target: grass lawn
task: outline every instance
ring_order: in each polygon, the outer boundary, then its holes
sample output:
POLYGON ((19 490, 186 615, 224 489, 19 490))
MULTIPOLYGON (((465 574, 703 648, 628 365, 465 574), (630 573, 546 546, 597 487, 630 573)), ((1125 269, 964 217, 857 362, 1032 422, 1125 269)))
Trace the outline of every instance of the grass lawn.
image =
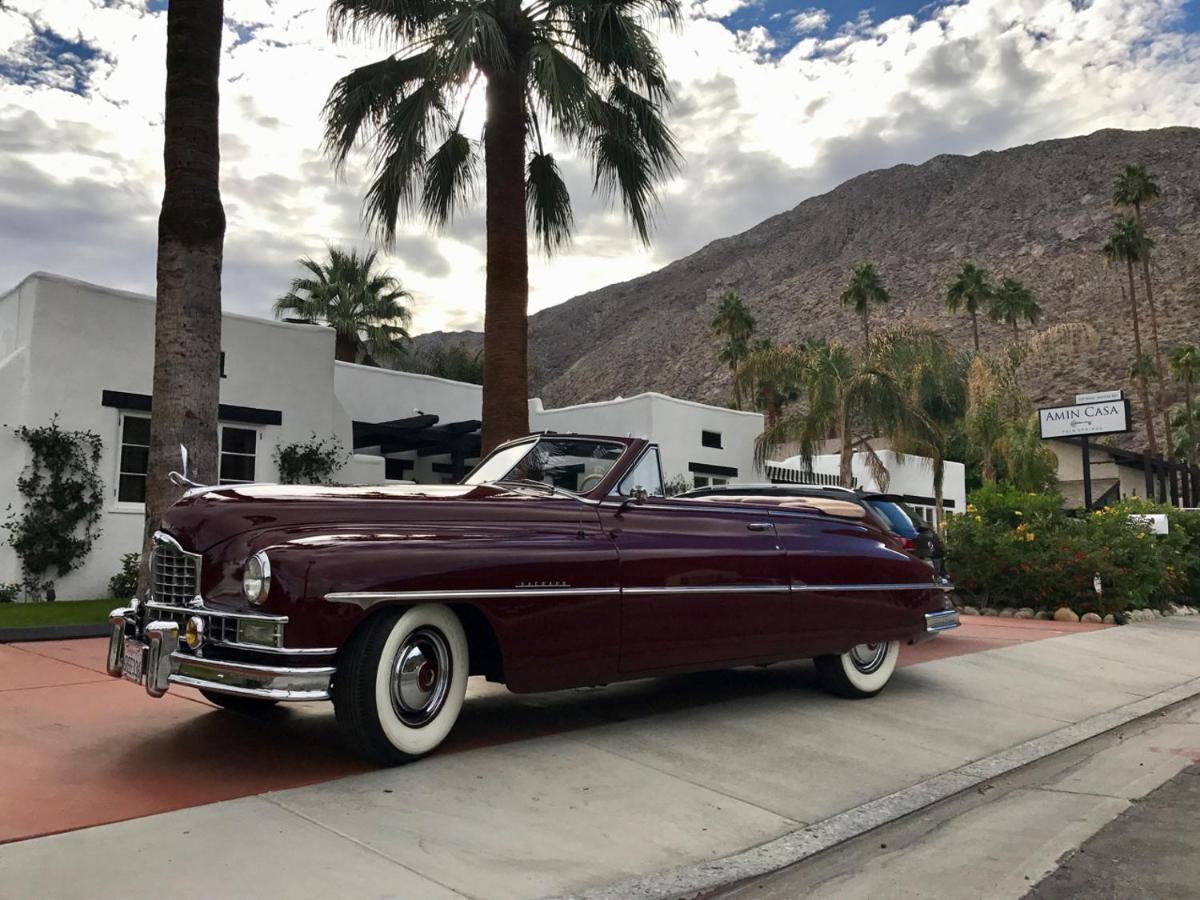
POLYGON ((105 622, 109 611, 123 604, 119 600, 108 598, 99 600, 20 603, 0 603, 0 629, 8 628, 101 623, 105 622))

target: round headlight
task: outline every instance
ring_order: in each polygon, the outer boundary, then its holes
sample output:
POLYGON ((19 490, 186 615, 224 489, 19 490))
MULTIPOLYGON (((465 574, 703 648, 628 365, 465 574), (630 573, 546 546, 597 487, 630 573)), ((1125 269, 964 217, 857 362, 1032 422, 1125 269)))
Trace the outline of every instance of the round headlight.
POLYGON ((264 552, 260 551, 247 559, 244 569, 243 578, 243 589, 245 597, 253 604, 260 604, 266 600, 270 587, 270 564, 268 558, 264 552))

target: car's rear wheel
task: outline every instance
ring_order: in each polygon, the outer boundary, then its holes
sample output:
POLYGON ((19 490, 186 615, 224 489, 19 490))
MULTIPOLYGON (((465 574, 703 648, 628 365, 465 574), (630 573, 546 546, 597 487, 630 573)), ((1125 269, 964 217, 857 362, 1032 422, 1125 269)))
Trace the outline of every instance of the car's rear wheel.
POLYGON ((348 744, 357 754, 382 765, 396 765, 420 757, 438 746, 454 726, 464 700, 469 669, 468 646, 464 629, 455 613, 441 604, 425 604, 403 611, 382 612, 363 624, 339 656, 332 694, 337 722, 348 744))
POLYGON ((889 681, 895 668, 899 652, 899 641, 859 644, 843 654, 817 657, 814 661, 821 686, 826 690, 836 695, 853 699, 859 699, 873 696, 881 691, 889 681))
POLYGON ((205 699, 218 706, 228 710, 249 715, 260 715, 274 707, 278 702, 277 700, 230 694, 201 688, 199 690, 205 699))

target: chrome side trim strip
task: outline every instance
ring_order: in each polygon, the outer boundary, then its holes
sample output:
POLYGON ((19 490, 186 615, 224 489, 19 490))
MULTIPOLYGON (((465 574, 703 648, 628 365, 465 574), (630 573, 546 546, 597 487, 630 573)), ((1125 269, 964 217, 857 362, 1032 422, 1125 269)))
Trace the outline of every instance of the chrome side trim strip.
POLYGON ((355 604, 365 609, 379 602, 402 601, 447 601, 481 599, 496 597, 575 596, 589 596, 620 595, 620 587, 599 587, 595 588, 540 588, 518 589, 379 592, 328 592, 323 599, 330 602, 355 604))
POLYGON ((474 600, 501 597, 523 597, 546 596, 552 597, 629 595, 634 596, 673 594, 781 593, 804 592, 855 592, 925 590, 946 591, 953 590, 950 585, 931 583, 877 584, 776 585, 772 584, 632 587, 497 589, 430 591, 363 592, 330 592, 323 598, 329 602, 355 604, 365 609, 377 603, 386 602, 474 600))
POLYGON ((761 593, 790 593, 789 585, 784 584, 765 584, 761 585, 732 585, 686 586, 638 587, 623 588, 622 593, 626 595, 696 594, 761 593))
POLYGON ((796 592, 860 592, 883 591, 926 590, 948 591, 954 589, 939 583, 903 583, 899 584, 838 584, 816 585, 793 585, 792 590, 796 592))

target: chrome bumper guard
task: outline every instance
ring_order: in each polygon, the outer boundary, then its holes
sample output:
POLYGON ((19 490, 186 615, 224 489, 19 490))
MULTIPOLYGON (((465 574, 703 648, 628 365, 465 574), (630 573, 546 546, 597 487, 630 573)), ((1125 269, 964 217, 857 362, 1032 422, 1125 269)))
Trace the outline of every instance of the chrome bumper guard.
POLYGON ((953 609, 934 612, 925 613, 926 631, 931 634, 935 634, 958 627, 960 623, 959 611, 953 609))
POLYGON ((173 683, 235 695, 282 701, 312 701, 329 699, 331 678, 335 670, 333 666, 292 667, 288 666, 268 666, 214 659, 179 651, 179 625, 173 621, 151 621, 137 634, 136 607, 114 609, 109 615, 110 633, 106 670, 110 676, 120 678, 125 676, 127 643, 140 645, 143 659, 142 672, 139 679, 151 697, 162 697, 173 683))

